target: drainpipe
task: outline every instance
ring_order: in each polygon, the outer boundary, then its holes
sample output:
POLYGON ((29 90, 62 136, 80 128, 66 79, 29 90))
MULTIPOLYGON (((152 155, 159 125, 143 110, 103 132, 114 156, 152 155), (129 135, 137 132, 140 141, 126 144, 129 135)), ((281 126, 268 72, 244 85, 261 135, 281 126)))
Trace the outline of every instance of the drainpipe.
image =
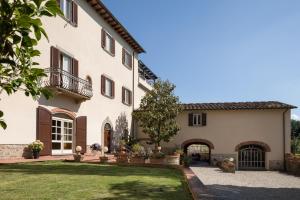
POLYGON ((290 109, 286 109, 283 113, 282 120, 283 118, 283 158, 284 166, 284 170, 286 170, 285 154, 285 150, 286 144, 285 145, 286 140, 285 139, 286 131, 285 127, 286 128, 285 122, 286 122, 285 116, 286 112, 290 109))
MULTIPOLYGON (((132 85, 133 83, 132 88, 132 113, 134 112, 135 102, 135 63, 134 65, 135 61, 135 53, 133 50, 133 64, 132 69, 133 73, 133 77, 132 81, 133 79, 132 85)), ((135 138, 135 131, 136 133, 135 127, 135 123, 132 116, 131 115, 132 121, 132 128, 131 132, 135 138)))

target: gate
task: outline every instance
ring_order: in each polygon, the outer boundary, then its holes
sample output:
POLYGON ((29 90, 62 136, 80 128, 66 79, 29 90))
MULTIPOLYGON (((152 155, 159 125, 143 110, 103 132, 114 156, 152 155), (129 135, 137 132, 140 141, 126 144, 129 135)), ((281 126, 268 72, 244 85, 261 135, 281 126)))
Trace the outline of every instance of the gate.
POLYGON ((261 146, 257 145, 244 145, 246 146, 242 146, 239 150, 239 154, 238 157, 239 157, 238 161, 239 169, 251 169, 256 170, 261 169, 265 169, 265 152, 261 146))

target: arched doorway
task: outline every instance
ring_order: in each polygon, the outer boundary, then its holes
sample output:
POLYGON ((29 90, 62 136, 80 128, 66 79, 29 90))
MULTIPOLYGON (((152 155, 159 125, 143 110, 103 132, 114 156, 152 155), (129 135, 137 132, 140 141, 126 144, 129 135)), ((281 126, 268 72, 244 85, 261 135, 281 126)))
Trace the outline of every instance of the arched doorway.
POLYGON ((112 144, 111 146, 112 136, 112 129, 110 124, 108 123, 106 123, 104 127, 104 147, 105 145, 108 149, 108 153, 112 152, 111 151, 111 148, 112 144))
POLYGON ((210 164, 211 158, 211 149, 215 148, 214 147, 212 143, 210 141, 202 139, 192 139, 184 142, 181 146, 184 151, 184 153, 192 158, 193 163, 205 163, 203 162, 210 164))
POLYGON ((238 163, 239 169, 252 169, 254 170, 265 169, 265 151, 263 147, 259 145, 255 144, 247 144, 249 145, 244 145, 239 148, 238 155, 238 163))

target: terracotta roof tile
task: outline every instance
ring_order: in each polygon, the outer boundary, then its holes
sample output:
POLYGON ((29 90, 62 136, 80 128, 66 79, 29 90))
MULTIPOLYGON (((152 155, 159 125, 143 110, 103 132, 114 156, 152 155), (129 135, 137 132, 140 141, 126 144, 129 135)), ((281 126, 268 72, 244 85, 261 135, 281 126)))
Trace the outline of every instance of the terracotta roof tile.
POLYGON ((214 103, 196 103, 182 104, 185 111, 186 110, 242 110, 261 109, 293 109, 298 107, 280 102, 274 101, 262 101, 260 102, 234 102, 214 103))

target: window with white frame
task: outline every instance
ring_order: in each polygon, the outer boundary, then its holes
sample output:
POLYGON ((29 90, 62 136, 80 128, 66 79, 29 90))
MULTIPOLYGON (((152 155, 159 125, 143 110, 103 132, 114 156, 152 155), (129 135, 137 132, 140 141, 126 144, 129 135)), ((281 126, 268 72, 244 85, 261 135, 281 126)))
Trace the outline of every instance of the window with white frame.
POLYGON ((112 97, 112 81, 108 79, 105 79, 105 95, 111 97, 112 97))
POLYGON ((201 125, 201 114, 193 114, 193 124, 194 126, 198 126, 201 125))
POLYGON ((107 33, 105 35, 105 47, 104 47, 106 51, 111 52, 109 53, 113 53, 112 50, 112 44, 113 46, 112 42, 113 40, 111 36, 107 33))

